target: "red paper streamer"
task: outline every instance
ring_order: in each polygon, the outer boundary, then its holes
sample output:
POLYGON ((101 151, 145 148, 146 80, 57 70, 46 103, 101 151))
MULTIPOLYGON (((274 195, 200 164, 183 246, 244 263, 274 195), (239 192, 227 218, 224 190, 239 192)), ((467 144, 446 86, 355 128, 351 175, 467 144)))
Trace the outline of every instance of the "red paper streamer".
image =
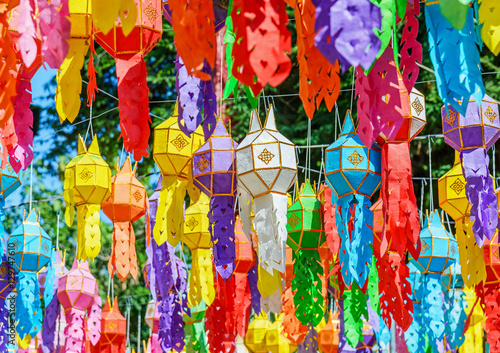
POLYGON ((405 18, 407 21, 402 33, 401 48, 401 67, 402 79, 409 93, 411 91, 418 77, 419 71, 419 67, 417 63, 422 63, 422 46, 417 39, 419 28, 419 22, 417 17, 420 15, 420 5, 417 3, 410 7, 411 9, 407 14, 405 18))

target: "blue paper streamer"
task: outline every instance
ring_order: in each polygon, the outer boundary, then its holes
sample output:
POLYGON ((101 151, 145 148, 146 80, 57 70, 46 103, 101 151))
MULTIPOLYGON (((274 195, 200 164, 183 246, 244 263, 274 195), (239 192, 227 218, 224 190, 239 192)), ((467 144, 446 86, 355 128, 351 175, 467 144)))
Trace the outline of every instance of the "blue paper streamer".
MULTIPOLYGON (((405 333, 405 340, 410 353, 426 353, 426 327, 424 326, 422 309, 423 291, 422 275, 420 273, 412 271, 410 274, 410 283, 412 287, 412 298, 414 311, 412 312, 413 320, 409 328, 405 333)), ((414 264, 409 267, 415 269, 414 264)))
POLYGON ((29 333, 33 338, 41 330, 43 314, 41 308, 40 293, 36 273, 32 272, 21 271, 18 276, 18 280, 16 288, 18 293, 16 297, 16 310, 17 332, 22 340, 29 333))
POLYGON ((425 6, 425 16, 428 34, 430 57, 434 67, 438 93, 447 108, 449 104, 464 116, 471 96, 477 102, 482 101, 485 91, 482 79, 479 53, 477 45, 477 38, 474 26, 473 9, 469 8, 464 28, 460 30, 455 29, 442 14, 439 3, 435 3, 425 6))
POLYGON ((423 303, 423 320, 428 333, 430 345, 435 349, 437 349, 437 343, 443 340, 445 327, 443 293, 441 283, 441 277, 439 274, 431 273, 424 274, 424 295, 422 303, 423 303))
POLYGON ((47 270, 46 277, 44 293, 44 301, 45 303, 49 303, 51 302, 53 297, 57 290, 54 282, 56 274, 55 273, 55 267, 54 267, 56 251, 52 251, 51 255, 51 259, 49 262, 47 270))
POLYGON ((452 290, 445 293, 445 304, 446 308, 445 317, 446 322, 445 335, 448 343, 452 349, 456 350, 465 342, 465 336, 463 333, 468 315, 465 312, 466 303, 463 292, 462 290, 452 290))

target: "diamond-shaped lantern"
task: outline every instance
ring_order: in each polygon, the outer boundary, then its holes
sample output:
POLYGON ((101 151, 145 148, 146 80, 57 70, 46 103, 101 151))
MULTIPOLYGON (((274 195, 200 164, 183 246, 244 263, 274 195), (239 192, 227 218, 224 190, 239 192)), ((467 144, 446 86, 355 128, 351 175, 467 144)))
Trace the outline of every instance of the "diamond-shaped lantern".
POLYGON ((367 279, 372 256, 373 233, 371 229, 373 218, 370 208, 371 204, 370 199, 380 186, 381 178, 381 155, 380 150, 375 144, 369 148, 365 147, 355 132, 354 125, 350 112, 348 110, 339 138, 326 149, 326 177, 328 184, 332 190, 332 204, 336 205, 336 219, 338 232, 342 241, 339 253, 343 279, 348 286, 355 280, 361 288, 363 287, 367 279), (349 222, 354 210, 354 229, 349 230, 349 222))
POLYGON ((211 198, 209 214, 210 226, 214 248, 213 252, 216 269, 225 280, 233 273, 235 256, 234 237, 234 206, 237 181, 236 176, 235 153, 237 145, 225 128, 223 121, 219 118, 212 136, 194 153, 192 161, 194 184, 211 198))
POLYGON ((111 254, 108 264, 108 271, 113 278, 116 269, 118 276, 123 282, 130 273, 136 279, 138 272, 137 259, 135 247, 135 235, 132 223, 137 220, 145 214, 147 206, 147 196, 146 189, 135 176, 137 163, 132 171, 130 157, 127 157, 125 163, 111 179, 111 194, 108 199, 103 202, 102 207, 104 213, 113 223, 113 238, 111 254))
POLYGON ((318 345, 321 352, 326 353, 336 353, 338 348, 339 342, 340 325, 339 314, 340 313, 336 312, 331 314, 331 318, 325 326, 319 330, 318 335, 318 345))
POLYGON ((65 170, 64 197, 66 206, 65 219, 67 225, 71 226, 74 219, 74 208, 76 205, 77 211, 78 233, 77 237, 78 249, 78 259, 95 258, 100 252, 101 244, 99 222, 100 218, 99 213, 101 207, 101 203, 108 198, 110 194, 111 178, 111 170, 100 154, 97 137, 94 138, 88 150, 86 149, 84 140, 79 135, 78 150, 78 154, 70 161, 65 170))
MULTIPOLYGON (((156 241, 160 246, 167 240, 173 246, 175 246, 181 241, 183 229, 182 222, 183 203, 188 186, 188 182, 191 178, 192 173, 191 162, 193 153, 204 143, 202 128, 200 127, 188 137, 180 130, 178 123, 178 105, 176 104, 172 116, 164 122, 157 126, 154 131, 154 135, 153 158, 160 169, 162 173, 162 184, 157 211, 158 215, 153 232, 156 241)), ((190 199, 196 199, 193 194, 190 199)))
POLYGON ((466 182, 461 164, 459 152, 455 150, 455 161, 452 168, 438 180, 438 184, 439 206, 455 221, 456 236, 459 248, 461 268, 463 279, 467 286, 472 287, 485 280, 486 276, 484 261, 484 253, 477 243, 472 228, 473 222, 471 222, 471 206, 467 198, 466 191, 466 182))
POLYGON ((101 351, 105 351, 108 349, 112 351, 116 350, 120 351, 125 351, 126 347, 127 323, 125 317, 120 313, 118 305, 118 299, 116 296, 112 305, 109 297, 108 297, 104 306, 101 319, 101 337, 99 344, 101 351))
POLYGON ((158 307, 157 303, 153 300, 151 300, 147 305, 145 318, 144 319, 147 325, 152 331, 154 333, 158 333, 159 329, 159 324, 160 314, 158 310, 158 307))
POLYGON ((208 307, 213 301, 215 294, 212 258, 212 242, 209 229, 210 225, 208 216, 210 205, 210 199, 205 193, 201 193, 197 201, 192 203, 185 211, 185 218, 183 238, 183 242, 190 248, 192 255, 192 259, 190 275, 190 282, 188 294, 188 301, 191 307, 198 305, 202 299, 208 307))
POLYGON ((98 283, 90 272, 88 262, 84 261, 79 263, 75 257, 71 270, 65 275, 59 278, 57 294, 59 301, 64 308, 67 322, 72 331, 67 332, 65 344, 66 350, 70 347, 77 349, 84 346, 85 342, 84 330, 88 330, 88 336, 91 342, 94 346, 99 342, 101 327, 96 318, 101 318, 101 299, 99 295, 98 283), (85 329, 85 312, 88 312, 88 325, 85 329))
POLYGON ((256 315, 253 321, 249 323, 248 330, 244 338, 245 345, 250 352, 255 353, 268 353, 269 351, 266 345, 266 334, 270 324, 266 314, 261 312, 259 315, 256 315))
POLYGON ((137 162, 148 155, 148 143, 150 132, 149 101, 148 97, 149 91, 147 84, 147 71, 144 56, 151 51, 161 38, 162 33, 161 0, 134 0, 138 14, 135 25, 128 35, 125 35, 120 21, 116 22, 114 28, 105 34, 97 28, 94 35, 97 42, 111 55, 115 58, 118 83, 118 91, 120 114, 121 137, 123 137, 124 148, 130 153, 134 153, 134 157, 137 162))
POLYGON ((294 295, 294 301, 296 308, 296 316, 305 326, 310 322, 317 326, 323 315, 323 309, 322 282, 319 276, 323 274, 319 249, 327 239, 323 227, 323 214, 321 210, 321 204, 316 195, 308 179, 302 186, 296 201, 288 210, 287 216, 288 220, 287 226, 288 236, 287 244, 294 250, 293 257, 295 261, 293 268, 295 275, 291 283, 293 291, 296 291, 294 295))
POLYGON ((498 217, 496 209, 496 200, 493 187, 493 181, 488 171, 489 159, 487 152, 500 137, 500 120, 498 104, 486 94, 480 104, 472 99, 468 103, 465 117, 450 106, 442 107, 442 123, 445 142, 460 153, 461 161, 466 183, 465 190, 467 198, 471 205, 471 221, 474 221, 472 227, 477 243, 481 248, 485 238, 492 238, 498 223, 498 217))

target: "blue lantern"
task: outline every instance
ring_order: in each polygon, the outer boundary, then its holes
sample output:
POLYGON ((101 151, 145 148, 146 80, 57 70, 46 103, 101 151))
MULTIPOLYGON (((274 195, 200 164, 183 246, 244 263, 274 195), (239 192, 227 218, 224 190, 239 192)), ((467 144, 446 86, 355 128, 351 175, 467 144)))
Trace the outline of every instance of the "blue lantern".
POLYGON ((417 260, 410 256, 410 261, 414 264, 421 273, 423 277, 424 290, 422 303, 423 321, 425 326, 430 329, 428 332, 430 344, 435 348, 438 341, 442 341, 444 336, 445 326, 443 294, 441 280, 441 276, 448 267, 455 263, 458 256, 458 249, 457 242, 450 233, 448 233, 441 222, 438 211, 434 211, 431 215, 427 215, 424 226, 420 234, 421 244, 420 258, 417 260))
POLYGON ((5 237, 4 232, 4 228, 3 224, 5 219, 5 213, 4 209, 5 203, 5 199, 15 191, 21 184, 20 178, 20 174, 16 173, 8 161, 5 169, 0 169, 0 241, 0 257, 5 253, 4 245, 4 241, 5 237))
POLYGON ((337 204, 336 213, 336 221, 339 234, 342 240, 339 256, 342 267, 342 275, 345 283, 350 286, 354 279, 362 289, 367 279, 372 258, 373 231, 372 233, 373 213, 370 209, 371 203, 370 199, 379 188, 381 183, 381 150, 376 144, 370 149, 363 144, 355 131, 351 114, 348 110, 340 136, 326 151, 326 176, 328 184, 332 190, 332 203, 337 204), (350 219, 354 219, 354 227, 350 232, 348 224, 350 219))
POLYGON ((37 272, 47 265, 51 258, 52 250, 52 245, 50 237, 41 227, 36 213, 33 209, 28 216, 18 228, 14 230, 10 236, 8 245, 9 255, 14 261, 14 270, 18 275, 17 285, 16 310, 17 332, 21 339, 22 343, 26 343, 26 347, 32 339, 40 330, 42 326, 42 314, 40 298, 40 290, 37 278, 37 272))

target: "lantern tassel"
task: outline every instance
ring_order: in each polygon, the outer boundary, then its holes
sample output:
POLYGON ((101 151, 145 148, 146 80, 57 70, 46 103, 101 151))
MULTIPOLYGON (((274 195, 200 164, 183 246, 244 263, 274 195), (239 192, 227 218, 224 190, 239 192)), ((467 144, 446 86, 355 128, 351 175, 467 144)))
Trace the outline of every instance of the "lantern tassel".
POLYGON ((253 222, 259 245, 259 260, 260 266, 272 274, 274 269, 281 273, 285 273, 285 259, 287 232, 286 228, 287 220, 287 210, 288 196, 274 193, 270 193, 254 199, 253 208, 255 215, 253 222))
POLYGON ((378 290, 380 294, 380 303, 382 311, 382 316, 386 325, 390 328, 392 319, 405 331, 410 327, 412 320, 413 304, 411 300, 411 287, 408 281, 409 275, 409 270, 407 266, 397 253, 387 253, 376 260, 376 264, 379 276, 378 290))
POLYGON ((149 114, 149 89, 147 85, 147 70, 142 52, 128 56, 116 58, 116 69, 118 80, 118 89, 120 116, 121 138, 123 138, 124 147, 126 151, 133 154, 136 161, 140 161, 143 157, 147 157, 149 154, 147 150, 150 133, 150 126, 151 120, 149 114))
POLYGON ((82 83, 81 70, 83 66, 86 54, 89 48, 84 39, 71 39, 69 47, 68 54, 61 65, 56 75, 57 87, 55 97, 55 103, 61 124, 67 119, 72 124, 80 111, 81 102, 80 97, 82 87, 82 83))
POLYGON ((235 321, 236 330, 240 337, 244 338, 248 328, 248 324, 250 320, 251 306, 251 295, 248 281, 247 274, 239 273, 234 273, 235 281, 235 310, 236 312, 235 321))
POLYGON ((472 288, 481 282, 486 280, 486 270, 484 256, 484 252, 477 244, 471 227, 470 220, 463 218, 455 222, 456 234, 458 245, 462 276, 463 280, 467 287, 472 288))
POLYGON ((132 224, 131 222, 113 222, 113 233, 112 250, 109 262, 108 263, 108 271, 112 279, 116 270, 118 276, 123 283, 130 273, 135 280, 137 277, 138 271, 136 250, 135 249, 135 235, 132 224))
POLYGON ((45 312, 42 329, 43 334, 42 337, 42 341, 41 345, 43 350, 49 352, 54 352, 54 339, 56 332, 56 328, 57 320, 60 314, 60 304, 57 295, 54 295, 49 303, 45 308, 45 312))
POLYGON ((85 342, 84 344, 86 338, 84 321, 85 319, 85 312, 74 308, 72 308, 68 311, 66 311, 66 317, 67 325, 64 331, 66 338, 64 348, 66 352, 70 352, 81 353, 85 352, 85 342))
POLYGON ((455 290, 454 289, 445 293, 445 305, 446 309, 445 316, 446 325, 445 332, 446 340, 452 349, 457 349, 465 342, 465 336, 463 333, 467 319, 467 315, 465 312, 466 302, 464 298, 464 294, 462 290, 455 290))
POLYGON ((283 310, 284 315, 281 322, 281 328, 284 336, 291 342, 296 345, 303 341, 308 332, 307 326, 301 323, 296 315, 296 308, 294 302, 294 295, 291 286, 288 286, 282 294, 283 310))
POLYGON ((213 268, 211 258, 211 249, 196 248, 192 250, 192 261, 190 275, 190 283, 188 295, 188 302, 191 308, 197 306, 203 300, 207 306, 211 305, 215 297, 215 292, 213 280, 213 268))
POLYGON ((234 212, 234 196, 213 196, 210 201, 210 208, 208 216, 210 224, 210 232, 214 246, 213 250, 214 260, 217 272, 221 275, 224 280, 228 279, 234 271, 235 247, 234 221, 235 217, 234 212))
POLYGON ((307 325, 310 321, 316 327, 323 317, 323 307, 322 282, 318 275, 323 275, 323 269, 318 251, 312 250, 300 250, 294 253, 294 277, 291 283, 293 292, 295 290, 294 298, 294 302, 296 309, 296 316, 303 325, 307 325))
POLYGON ((435 273, 429 273, 424 276, 424 292, 422 301, 423 303, 423 316, 429 337, 429 342, 432 347, 437 347, 436 345, 438 341, 442 341, 444 334, 445 325, 444 316, 444 303, 442 295, 443 294, 440 275, 435 273))
MULTIPOLYGON (((0 299, 0 325, 2 328, 6 328, 9 326, 8 319, 8 310, 5 299, 0 299)), ((8 331, 7 329, 4 329, 0 330, 0 350, 3 352, 8 352, 8 347, 7 345, 9 340, 8 331)))
POLYGON ((389 143, 382 145, 382 182, 381 193, 383 201, 383 210, 384 220, 382 232, 381 249, 381 257, 385 254, 388 245, 387 234, 387 225, 389 225, 390 233, 392 240, 392 245, 402 259, 405 255, 407 249, 416 260, 420 252, 419 246, 420 222, 419 212, 416 202, 413 185, 411 164, 409 147, 409 143, 389 143))
POLYGON ((342 276, 347 286, 350 286, 355 281, 361 288, 365 284, 369 274, 369 267, 371 263, 373 250, 370 245, 373 243, 373 232, 371 231, 373 219, 373 213, 369 208, 371 203, 369 199, 359 194, 354 194, 352 199, 345 197, 337 200, 336 221, 339 234, 341 238, 341 247, 339 253, 340 264, 342 262, 342 276))
POLYGON ((426 353, 425 347, 426 327, 423 322, 423 317, 422 308, 420 304, 415 303, 414 308, 413 315, 413 319, 408 329, 405 333, 405 339, 408 349, 410 353, 426 353))
POLYGON ((92 345, 96 346, 101 336, 101 324, 102 304, 102 300, 100 296, 96 295, 94 299, 87 309, 87 330, 89 335, 89 339, 92 345))
POLYGON ((364 294, 356 283, 353 283, 351 290, 347 290, 344 292, 343 301, 344 325, 345 335, 347 343, 352 347, 356 347, 358 343, 363 340, 362 328, 363 324, 362 316, 368 319, 368 313, 366 305, 367 301, 366 294, 364 294))
POLYGON ((92 103, 95 99, 96 92, 98 92, 98 89, 96 81, 96 74, 97 72, 94 66, 94 60, 95 50, 94 41, 92 38, 90 41, 90 55, 88 64, 87 75, 88 80, 87 91, 87 106, 91 106, 92 103))
POLYGON ((100 216, 99 214, 100 210, 100 205, 88 204, 85 204, 77 206, 77 212, 78 234, 77 238, 78 246, 78 260, 86 260, 87 258, 93 259, 99 254, 101 246, 101 234, 99 226, 100 216))
POLYGON ((30 80, 22 77, 21 78, 17 87, 17 95, 15 99, 15 107, 13 119, 17 141, 9 150, 9 162, 16 173, 18 173, 21 168, 24 170, 29 166, 33 158, 33 153, 32 149, 33 141, 33 113, 30 108, 30 105, 32 101, 31 86, 30 80))
POLYGON ((17 143, 18 139, 15 130, 15 126, 14 121, 12 118, 7 121, 2 129, 0 129, 1 145, 0 151, 1 166, 2 170, 6 168, 9 155, 8 153, 17 143))
POLYGON ((158 217, 153 230, 153 235, 157 243, 160 245, 167 241, 173 246, 177 246, 181 239, 183 234, 183 210, 184 198, 187 190, 188 180, 177 176, 164 175, 163 178, 157 212, 158 217))
POLYGON ((471 206, 470 214, 470 218, 473 223, 472 227, 478 246, 482 247, 485 237, 491 239, 495 233, 498 223, 498 218, 496 206, 497 198, 494 193, 493 182, 488 169, 489 161, 489 157, 485 149, 474 149, 472 150, 465 150, 461 152, 461 159, 463 171, 466 181, 465 187, 467 198, 471 206))
POLYGON ((36 272, 31 272, 21 271, 18 275, 18 279, 16 287, 17 291, 16 302, 16 321, 18 321, 16 329, 21 341, 24 341, 26 337, 35 337, 37 333, 41 330, 42 324, 42 314, 40 296, 40 292, 36 272))

